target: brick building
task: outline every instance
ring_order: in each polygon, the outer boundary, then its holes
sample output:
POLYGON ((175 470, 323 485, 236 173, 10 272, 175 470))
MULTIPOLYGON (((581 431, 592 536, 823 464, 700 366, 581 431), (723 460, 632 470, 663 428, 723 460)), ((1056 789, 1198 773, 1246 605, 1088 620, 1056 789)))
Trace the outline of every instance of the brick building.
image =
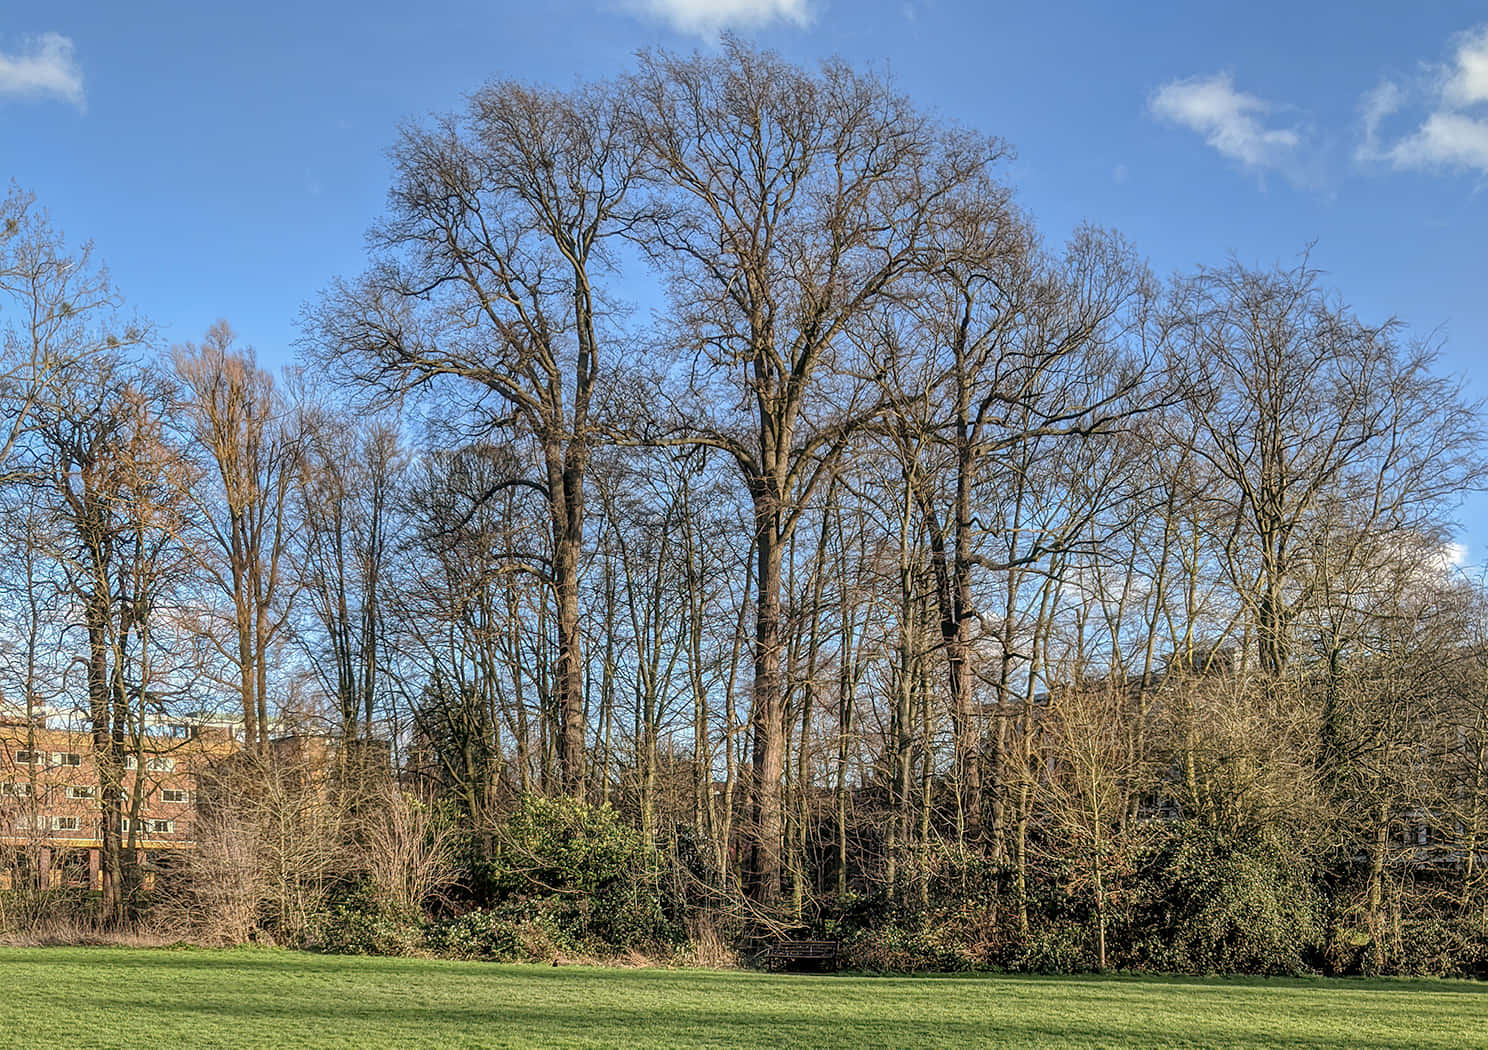
MULTIPOLYGON (((48 726, 47 719, 0 718, 0 888, 10 888, 24 881, 40 887, 74 886, 101 889, 100 861, 102 812, 100 779, 90 732, 48 726)), ((221 722, 163 722, 152 726, 124 761, 121 839, 127 849, 132 841, 147 874, 168 866, 172 852, 192 848, 199 780, 209 767, 241 747, 233 724, 221 722)))

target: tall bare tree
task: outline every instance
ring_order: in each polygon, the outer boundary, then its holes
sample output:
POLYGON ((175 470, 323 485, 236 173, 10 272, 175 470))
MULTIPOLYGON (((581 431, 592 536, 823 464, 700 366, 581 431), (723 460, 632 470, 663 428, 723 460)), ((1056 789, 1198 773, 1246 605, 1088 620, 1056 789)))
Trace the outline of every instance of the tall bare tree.
POLYGON ((395 428, 380 419, 353 421, 340 414, 318 410, 305 413, 300 423, 303 445, 298 461, 294 508, 299 524, 295 566, 314 628, 305 634, 306 648, 324 689, 335 701, 335 731, 347 743, 343 755, 350 757, 361 740, 373 740, 378 734, 379 709, 388 688, 385 609, 384 605, 396 528, 394 497, 406 459, 395 428))
MULTIPOLYGON (((942 449, 936 468, 908 474, 931 546, 947 681, 955 724, 958 809, 964 834, 975 840, 983 836, 983 730, 973 695, 979 672, 972 650, 987 623, 1000 622, 1001 668, 993 676, 998 704, 1009 700, 1009 674, 1015 651, 1009 602, 1016 602, 1019 580, 1063 547, 1087 539, 1083 525, 1103 504, 1085 500, 1082 515, 1036 525, 1023 519, 1024 495, 1049 487, 1039 480, 1051 448, 1074 445, 1114 430, 1164 395, 1148 372, 1157 363, 1139 340, 1153 296, 1150 277, 1129 244, 1100 230, 1080 229, 1060 260, 1043 258, 1032 230, 1001 195, 961 200, 937 241, 937 251, 916 311, 929 342, 920 352, 929 362, 907 363, 913 386, 897 366, 893 371, 900 417, 942 449), (1002 609, 978 609, 976 577, 998 575, 1005 584, 1002 609)), ((991 837, 995 854, 1002 850, 1000 818, 995 817, 991 837)), ((998 733, 993 733, 990 759, 996 776, 998 733)))
POLYGON ((287 516, 298 452, 287 410, 268 373, 257 367, 252 350, 236 350, 232 332, 224 321, 210 328, 201 346, 188 343, 173 350, 174 369, 186 392, 184 405, 191 442, 211 462, 213 482, 207 492, 198 495, 211 550, 201 558, 202 569, 231 604, 231 640, 221 647, 235 668, 246 740, 250 747, 264 753, 268 748, 270 673, 273 650, 284 632, 287 548, 291 526, 287 516))
POLYGON ((610 262, 608 241, 626 228, 622 210, 638 167, 612 91, 599 86, 566 94, 497 82, 476 93, 467 113, 405 130, 393 156, 398 176, 390 194, 391 216, 371 234, 379 260, 359 282, 336 284, 308 320, 320 347, 375 387, 400 394, 448 376, 471 397, 469 408, 478 427, 512 426, 535 442, 540 452, 538 473, 502 482, 536 488, 547 499, 552 545, 548 580, 556 612, 557 747, 563 792, 584 794, 585 725, 579 601, 585 479, 596 432, 591 415, 603 366, 604 305, 596 282, 610 262))
MULTIPOLYGON (((185 497, 193 472, 167 441, 161 413, 171 398, 155 378, 113 355, 101 355, 70 366, 58 397, 38 419, 39 452, 48 472, 45 484, 53 514, 67 538, 57 552, 85 640, 86 713, 99 780, 101 862, 104 915, 111 922, 122 922, 138 877, 135 851, 146 769, 140 758, 144 730, 151 714, 159 714, 174 667, 162 666, 157 638, 168 589, 178 586, 186 556, 180 540, 187 530, 185 497), (132 785, 126 776, 127 758, 136 758, 132 785)), ((164 646, 166 662, 175 646, 164 646)))
POLYGON ((831 463, 872 411, 875 393, 859 379, 874 369, 864 330, 876 307, 900 290, 902 279, 921 262, 942 205, 952 193, 983 178, 1002 147, 974 135, 950 133, 913 107, 883 80, 831 62, 814 74, 728 38, 718 56, 646 55, 629 87, 653 193, 641 230, 641 244, 669 278, 678 344, 708 369, 693 369, 690 403, 663 439, 718 448, 735 460, 753 505, 756 560, 754 658, 751 889, 760 901, 775 902, 781 894, 785 736, 781 659, 781 554, 831 463))
POLYGON ((1367 324, 1319 287, 1319 274, 1305 260, 1292 268, 1250 269, 1237 263, 1203 271, 1175 291, 1173 330, 1204 379, 1205 395, 1190 403, 1204 438, 1195 448, 1224 484, 1211 498, 1223 505, 1220 540, 1232 583, 1254 626, 1257 660, 1264 673, 1280 674, 1293 654, 1292 625, 1315 596, 1306 550, 1326 507, 1340 499, 1353 505, 1356 528, 1383 530, 1420 527, 1451 493, 1462 491, 1480 475, 1481 421, 1451 381, 1431 374, 1433 354, 1428 346, 1403 343, 1400 323, 1367 324))

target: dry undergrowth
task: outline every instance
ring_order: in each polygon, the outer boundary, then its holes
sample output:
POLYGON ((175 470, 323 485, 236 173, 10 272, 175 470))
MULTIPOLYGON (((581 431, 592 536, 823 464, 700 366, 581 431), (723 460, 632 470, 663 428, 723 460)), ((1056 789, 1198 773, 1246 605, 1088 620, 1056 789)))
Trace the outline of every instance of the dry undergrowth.
POLYGON ((62 918, 45 920, 27 929, 0 931, 0 947, 108 947, 157 948, 188 942, 180 936, 180 931, 140 925, 130 925, 118 928, 102 928, 89 923, 62 918))

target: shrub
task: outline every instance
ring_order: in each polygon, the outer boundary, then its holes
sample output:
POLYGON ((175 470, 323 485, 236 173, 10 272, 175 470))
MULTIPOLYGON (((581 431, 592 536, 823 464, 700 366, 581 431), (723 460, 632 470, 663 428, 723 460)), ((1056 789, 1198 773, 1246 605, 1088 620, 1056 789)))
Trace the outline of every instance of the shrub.
POLYGON ((1157 935, 1136 946, 1137 960, 1152 967, 1190 971, 1295 974, 1311 972, 1306 959, 1317 956, 1323 939, 1322 903, 1308 869, 1273 831, 1265 829, 1238 839, 1192 821, 1175 827, 1154 853, 1146 889, 1147 927, 1157 935))
POLYGON ((306 944, 315 941, 314 923, 324 919, 332 893, 354 865, 346 850, 348 813, 340 798, 326 789, 309 760, 267 762, 243 753, 216 768, 202 780, 195 831, 196 849, 181 852, 164 896, 169 910, 186 918, 193 936, 212 943, 238 943, 267 938, 281 944, 306 944))
POLYGON ((443 894, 458 877, 456 829, 445 810, 428 804, 389 781, 374 781, 368 798, 362 802, 363 813, 356 829, 354 862, 364 872, 368 894, 381 910, 399 914, 416 914, 443 894))
POLYGON ((681 940, 681 929, 668 917, 659 887, 660 855, 645 846, 637 829, 626 826, 610 806, 592 807, 576 800, 525 795, 498 834, 495 854, 487 866, 486 879, 493 901, 502 914, 524 921, 538 921, 576 947, 599 954, 628 950, 668 950, 681 940))
POLYGON ((918 929, 891 923, 853 934, 844 944, 845 963, 852 969, 900 973, 927 972, 957 972, 977 968, 977 963, 964 952, 965 946, 957 942, 953 931, 935 927, 918 929))
POLYGON ((317 915, 312 925, 311 944, 320 950, 331 954, 405 956, 417 953, 425 945, 421 923, 406 915, 394 913, 369 905, 364 900, 354 899, 335 904, 317 915))
POLYGON ((1088 949, 1089 932, 1084 926, 1064 922, 1038 925, 1032 928, 1026 940, 1014 954, 1011 961, 1014 969, 1028 972, 1050 974, 1064 974, 1084 972, 1094 969, 1096 961, 1088 949))
POLYGON ((476 910, 437 925, 428 931, 427 946, 437 953, 455 958, 510 962, 528 960, 550 961, 566 953, 565 940, 546 917, 522 918, 492 910, 476 910))

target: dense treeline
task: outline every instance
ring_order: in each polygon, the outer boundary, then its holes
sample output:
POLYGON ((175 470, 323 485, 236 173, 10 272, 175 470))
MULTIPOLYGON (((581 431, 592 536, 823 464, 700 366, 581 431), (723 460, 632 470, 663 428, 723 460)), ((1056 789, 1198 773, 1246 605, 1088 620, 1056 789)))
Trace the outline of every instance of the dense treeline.
MULTIPOLYGON (((714 56, 642 55, 630 77, 564 92, 495 82, 455 113, 404 129, 391 155, 395 178, 363 275, 336 281, 304 310, 304 362, 276 380, 222 326, 165 354, 83 249, 70 255, 31 199, 13 190, 0 215, 0 286, 5 296, 5 698, 12 706, 75 712, 115 778, 128 743, 159 712, 228 711, 243 727, 245 759, 224 775, 183 893, 191 915, 232 936, 302 937, 331 947, 504 955, 728 944, 811 929, 842 935, 861 966, 1475 972, 1488 963, 1488 606, 1454 565, 1450 516, 1484 474, 1481 415, 1398 322, 1360 319, 1308 263, 1257 269, 1235 261, 1158 281, 1123 238, 1092 226, 1051 247, 998 178, 1006 145, 931 117, 878 78, 833 62, 811 72, 732 41, 714 56), (331 786, 316 787, 274 741, 311 730, 334 741, 331 786)), ((106 818, 104 915, 136 908, 130 846, 106 818)))

